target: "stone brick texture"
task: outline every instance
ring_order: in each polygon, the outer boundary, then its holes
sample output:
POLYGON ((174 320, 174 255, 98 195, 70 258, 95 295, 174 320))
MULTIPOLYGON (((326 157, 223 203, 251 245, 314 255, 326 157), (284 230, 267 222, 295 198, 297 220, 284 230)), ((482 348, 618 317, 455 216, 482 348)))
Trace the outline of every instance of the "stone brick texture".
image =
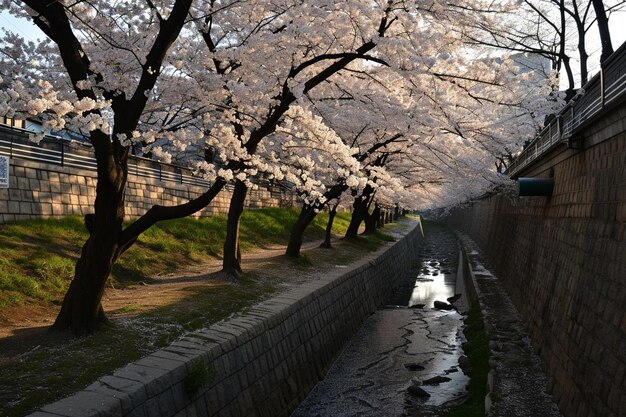
POLYGON ((578 134, 582 150, 557 148, 525 169, 520 176, 554 177, 555 187, 552 197, 508 197, 496 195, 485 198, 468 207, 452 211, 447 220, 453 226, 467 233, 481 248, 525 320, 537 351, 540 355, 548 376, 549 390, 565 417, 626 416, 626 107, 622 106, 578 134))
MULTIPOLYGON (((15 157, 10 159, 9 176, 9 189, 0 189, 0 224, 11 221, 93 213, 96 185, 96 170, 78 169, 54 164, 32 161, 15 157)), ((127 216, 134 218, 139 217, 154 205, 175 205, 184 203, 201 195, 206 189, 202 187, 179 183, 136 175, 130 170, 125 198, 127 216)), ((294 192, 280 187, 260 184, 258 189, 249 191, 245 206, 252 209, 272 207, 295 207, 298 203, 294 192)), ((227 213, 233 188, 226 187, 213 201, 209 206, 195 214, 194 217, 208 217, 214 215, 227 213)), ((2 138, 8 140, 12 134, 16 140, 25 141, 24 134, 0 132, 2 138)))
POLYGON ((273 417, 288 416, 316 383, 323 377, 345 344, 368 316, 384 303, 397 280, 407 274, 421 247, 423 236, 419 227, 413 227, 402 239, 366 256, 363 260, 347 269, 340 269, 274 297, 253 307, 246 313, 195 332, 148 356, 116 371, 113 375, 102 377, 84 390, 45 407, 30 416, 101 416, 189 417, 196 416, 262 416, 273 417))

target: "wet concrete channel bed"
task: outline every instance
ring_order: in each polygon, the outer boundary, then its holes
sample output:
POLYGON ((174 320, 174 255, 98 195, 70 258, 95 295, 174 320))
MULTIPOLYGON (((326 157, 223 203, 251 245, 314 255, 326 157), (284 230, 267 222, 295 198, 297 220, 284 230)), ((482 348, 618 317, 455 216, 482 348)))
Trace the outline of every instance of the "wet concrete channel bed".
POLYGON ((335 362, 326 376, 293 413, 291 417, 360 416, 436 416, 446 408, 463 400, 469 378, 459 369, 458 360, 463 354, 461 346, 465 340, 462 332, 463 316, 454 310, 434 309, 435 301, 444 301, 454 296, 459 246, 456 235, 447 228, 431 223, 427 227, 426 242, 419 264, 410 271, 389 300, 388 305, 368 318, 335 362))

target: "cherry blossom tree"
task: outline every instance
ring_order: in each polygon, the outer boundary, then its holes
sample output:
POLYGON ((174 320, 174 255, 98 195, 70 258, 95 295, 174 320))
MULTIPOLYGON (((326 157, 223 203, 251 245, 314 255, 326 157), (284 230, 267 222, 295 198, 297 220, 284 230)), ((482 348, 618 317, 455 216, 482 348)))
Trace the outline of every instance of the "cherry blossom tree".
POLYGON ((170 65, 167 56, 187 20, 192 0, 180 0, 155 4, 149 1, 140 3, 80 2, 69 4, 36 0, 27 0, 19 3, 3 2, 12 12, 32 20, 48 38, 48 42, 38 47, 29 46, 22 54, 15 51, 23 44, 16 37, 5 36, 3 65, 29 60, 27 65, 5 77, 5 108, 43 117, 45 129, 75 129, 87 135, 92 145, 97 163, 97 188, 93 214, 85 216, 85 226, 90 233, 75 268, 75 274, 53 327, 57 330, 69 329, 77 335, 93 332, 107 321, 101 303, 105 283, 115 262, 135 241, 139 234, 157 221, 189 215, 207 205, 224 183, 219 181, 200 198, 178 207, 155 207, 139 220, 124 228, 124 192, 128 175, 128 160, 132 140, 141 136, 140 125, 146 106, 154 100, 160 75, 170 65), (16 74, 26 75, 17 79, 16 74))
MULTIPOLYGON (((370 169, 368 186, 358 191, 352 191, 355 195, 353 220, 347 234, 353 238, 364 220, 371 231, 376 219, 376 212, 370 213, 372 207, 376 207, 377 199, 385 195, 394 196, 386 204, 393 205, 394 200, 407 208, 416 208, 419 203, 415 189, 427 186, 432 189, 451 181, 462 183, 469 168, 475 167, 477 171, 472 176, 487 177, 491 183, 507 182, 505 176, 492 175, 493 161, 501 155, 513 153, 520 149, 524 139, 532 137, 542 125, 546 115, 555 111, 562 103, 548 99, 557 79, 545 76, 540 68, 533 70, 523 68, 513 59, 475 56, 469 61, 460 39, 454 39, 437 30, 437 24, 433 23, 430 28, 433 36, 445 39, 446 47, 439 46, 441 53, 431 52, 409 65, 394 65, 379 72, 371 81, 384 89, 376 96, 373 85, 366 89, 366 96, 358 97, 355 102, 368 101, 368 105, 357 110, 361 120, 371 120, 374 128, 365 130, 365 134, 360 134, 358 146, 364 149, 374 146, 369 162, 376 169, 370 169), (375 179, 386 178, 389 185, 380 186, 375 179), (474 164, 458 162, 476 159, 474 164)), ((355 136, 364 126, 358 124, 350 125, 349 109, 338 110, 351 101, 329 100, 324 102, 329 108, 329 123, 338 132, 353 132, 345 137, 355 136)), ((453 19, 439 21, 448 29, 456 23, 453 19)), ((476 182, 466 185, 468 190, 475 190, 476 182)), ((352 91, 344 86, 343 91, 352 91)))
MULTIPOLYGON (((378 62, 353 62, 314 90, 307 90, 298 104, 311 109, 344 141, 361 167, 360 173, 341 169, 326 171, 334 175, 328 176, 318 163, 283 164, 287 167, 295 166, 298 171, 289 178, 303 196, 303 208, 291 234, 286 254, 298 256, 304 231, 319 210, 350 188, 355 195, 355 207, 350 236, 355 236, 361 221, 369 220, 369 231, 376 222, 376 215, 370 216, 368 210, 372 204, 391 207, 400 199, 406 207, 416 206, 410 197, 411 183, 441 183, 442 174, 425 163, 432 155, 424 155, 440 147, 445 152, 465 153, 463 146, 480 146, 491 162, 506 149, 513 148, 511 137, 518 138, 520 133, 532 135, 540 125, 533 113, 543 111, 537 105, 543 103, 551 89, 550 80, 543 77, 518 76, 510 60, 483 59, 471 64, 461 53, 463 45, 460 39, 451 37, 448 30, 451 23, 440 13, 429 9, 416 21, 399 21, 398 35, 391 37, 389 33, 377 50, 378 62), (428 26, 428 37, 419 32, 420 44, 417 34, 405 30, 408 24, 428 26), (443 144, 420 145, 421 140, 431 142, 435 139, 443 144), (509 131, 497 130, 499 125, 509 125, 509 131), (451 134, 458 138, 455 143, 447 139, 451 134), (451 56, 454 46, 459 53, 455 58, 451 56), (385 169, 388 164, 394 167, 395 173, 385 169), (450 151, 445 146, 454 144, 450 151), (300 178, 306 178, 305 187, 300 178), (462 104, 466 110, 458 111, 462 104)), ((289 143, 289 152, 299 149, 311 154, 306 145, 289 143)), ((274 132, 278 136, 289 132, 278 125, 274 132)), ((349 155, 342 154, 344 167, 349 155)))
POLYGON ((352 149, 331 129, 324 123, 321 117, 312 117, 306 113, 295 116, 305 120, 296 120, 300 123, 287 123, 281 127, 279 133, 289 135, 293 138, 280 144, 286 171, 285 179, 292 183, 302 201, 303 205, 298 218, 292 228, 287 248, 286 255, 298 257, 305 229, 313 220, 319 211, 327 205, 332 205, 335 210, 330 210, 331 216, 327 230, 326 247, 330 247, 330 233, 339 198, 348 188, 347 184, 351 181, 359 182, 360 164, 352 149))
MULTIPOLYGON (((380 58, 371 53, 386 36, 395 21, 408 14, 409 9, 417 7, 404 1, 341 2, 330 0, 316 2, 315 6, 297 1, 258 2, 253 4, 242 2, 223 13, 217 13, 204 20, 201 29, 207 52, 215 55, 210 72, 219 74, 223 82, 225 93, 219 103, 209 103, 212 107, 218 106, 223 110, 221 122, 213 125, 210 136, 216 139, 208 145, 217 149, 224 166, 217 174, 235 182, 228 215, 227 237, 225 242, 223 270, 236 276, 240 271, 240 264, 238 236, 239 222, 251 176, 270 169, 269 176, 276 175, 261 156, 265 139, 274 133, 293 104, 301 103, 306 95, 319 86, 328 82, 341 71, 356 61, 381 62, 380 58)), ((208 7, 215 7, 217 3, 209 2, 208 7)))

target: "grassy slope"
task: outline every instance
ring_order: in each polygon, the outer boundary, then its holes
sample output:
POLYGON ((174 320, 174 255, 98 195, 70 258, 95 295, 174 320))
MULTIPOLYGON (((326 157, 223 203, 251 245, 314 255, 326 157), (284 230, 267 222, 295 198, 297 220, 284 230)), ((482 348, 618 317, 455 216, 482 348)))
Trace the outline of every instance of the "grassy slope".
MULTIPOLYGON (((75 339, 49 335, 30 346, 31 350, 16 357, 4 359, 0 357, 0 415, 10 417, 22 416, 45 404, 68 395, 88 385, 97 378, 168 344, 185 332, 201 328, 240 312, 275 293, 280 279, 261 279, 250 272, 244 274, 239 283, 218 282, 215 286, 189 286, 187 298, 176 303, 140 313, 132 317, 115 320, 113 325, 91 336, 75 339)), ((67 218, 62 220, 29 221, 0 226, 1 292, 6 302, 15 303, 16 297, 23 301, 44 303, 46 299, 60 300, 71 276, 74 260, 86 235, 79 218, 67 218)), ((221 252, 225 218, 218 217, 204 220, 185 219, 165 223, 147 232, 135 247, 125 254, 113 278, 121 284, 147 279, 150 274, 172 270, 184 261, 199 262, 221 252)), ((241 227, 243 247, 248 249, 276 243, 284 244, 290 226, 297 218, 297 210, 267 209, 245 213, 241 227)), ((363 252, 374 250, 392 237, 378 231, 374 235, 351 241, 343 241, 332 251, 317 249, 292 264, 298 268, 319 267, 326 264, 332 266, 340 259, 345 265, 359 258, 363 252)), ((321 214, 308 231, 307 238, 323 237, 327 215, 321 214)), ((350 215, 343 213, 336 217, 333 231, 339 234, 346 230, 350 215)))
MULTIPOLYGON (((44 300, 59 302, 71 279, 75 262, 87 235, 80 217, 69 217, 61 219, 33 220, 0 225, 0 307, 44 300)), ((114 267, 111 279, 116 286, 145 281, 152 275, 174 272, 181 264, 198 263, 221 254, 225 234, 226 216, 216 216, 204 219, 187 218, 159 223, 140 237, 138 243, 125 254, 114 267)), ((274 244, 284 244, 291 226, 297 218, 298 209, 264 209, 244 212, 241 227, 241 244, 243 251, 274 244)), ((315 239, 322 238, 327 218, 327 213, 321 213, 307 231, 307 237, 315 239)), ((338 233, 344 232, 349 221, 349 213, 339 213, 336 218, 334 230, 338 233)))

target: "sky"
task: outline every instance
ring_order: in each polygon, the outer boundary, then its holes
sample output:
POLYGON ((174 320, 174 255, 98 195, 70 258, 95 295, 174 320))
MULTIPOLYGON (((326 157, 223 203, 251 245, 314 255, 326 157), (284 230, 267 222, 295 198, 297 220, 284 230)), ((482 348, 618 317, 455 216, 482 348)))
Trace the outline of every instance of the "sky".
MULTIPOLYGON (((0 29, 6 30, 18 33, 28 40, 35 41, 46 37, 32 22, 12 16, 5 10, 0 11, 0 29)), ((626 10, 614 13, 610 17, 609 23, 613 46, 616 51, 626 40, 626 10)), ((588 52, 590 56, 588 63, 589 69, 590 79, 599 71, 599 60, 601 49, 597 28, 595 26, 591 29, 588 41, 588 52)), ((572 56, 572 68, 578 73, 577 67, 579 66, 576 56, 572 56)), ((560 77, 562 89, 566 89, 566 78, 564 74, 560 77)))

